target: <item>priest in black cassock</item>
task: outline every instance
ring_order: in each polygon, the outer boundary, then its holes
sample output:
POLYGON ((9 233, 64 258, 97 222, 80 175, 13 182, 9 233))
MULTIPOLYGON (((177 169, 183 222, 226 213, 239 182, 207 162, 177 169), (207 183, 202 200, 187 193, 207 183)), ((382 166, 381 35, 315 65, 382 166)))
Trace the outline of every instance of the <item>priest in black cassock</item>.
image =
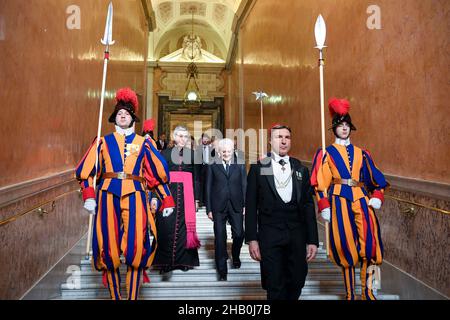
POLYGON ((173 196, 175 203, 174 211, 170 215, 166 215, 158 213, 156 216, 156 226, 158 238, 158 244, 155 259, 153 265, 155 269, 159 269, 162 273, 177 269, 185 271, 199 265, 198 249, 201 245, 196 232, 196 213, 199 190, 199 165, 194 162, 194 151, 186 146, 189 139, 189 132, 185 127, 177 126, 174 130, 173 137, 175 141, 175 146, 162 151, 162 155, 168 164, 170 173, 170 190, 173 196))

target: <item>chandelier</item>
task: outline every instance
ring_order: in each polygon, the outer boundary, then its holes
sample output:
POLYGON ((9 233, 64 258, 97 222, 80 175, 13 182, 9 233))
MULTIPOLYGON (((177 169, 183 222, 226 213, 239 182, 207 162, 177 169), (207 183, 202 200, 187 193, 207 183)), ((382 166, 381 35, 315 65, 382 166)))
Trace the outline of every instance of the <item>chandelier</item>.
POLYGON ((184 45, 184 49, 191 49, 189 56, 191 63, 187 67, 186 72, 188 80, 186 85, 184 97, 183 104, 196 105, 201 106, 201 99, 199 87, 197 83, 196 78, 198 78, 198 70, 197 66, 194 61, 196 57, 201 56, 201 45, 199 37, 194 35, 194 31, 193 29, 194 23, 193 19, 194 13, 194 8, 191 8, 192 16, 192 26, 191 35, 185 37, 183 47, 184 45))

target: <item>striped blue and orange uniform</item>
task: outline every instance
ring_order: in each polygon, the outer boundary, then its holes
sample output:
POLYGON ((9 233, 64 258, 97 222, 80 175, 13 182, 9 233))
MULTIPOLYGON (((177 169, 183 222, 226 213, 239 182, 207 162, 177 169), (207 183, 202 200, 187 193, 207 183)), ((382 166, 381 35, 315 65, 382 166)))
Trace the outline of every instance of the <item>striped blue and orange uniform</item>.
POLYGON ((368 205, 370 197, 375 197, 383 201, 385 189, 388 185, 383 174, 376 166, 369 152, 350 144, 346 146, 337 144, 332 144, 326 148, 325 156, 323 156, 322 149, 318 150, 314 157, 312 170, 311 183, 315 190, 319 211, 331 206, 331 219, 329 231, 329 244, 330 259, 336 264, 342 268, 346 287, 347 299, 354 299, 354 267, 361 263, 361 282, 363 290, 362 295, 363 299, 375 299, 373 292, 368 284, 372 275, 367 273, 367 269, 371 264, 378 265, 382 263, 383 253, 383 247, 378 220, 372 207, 368 205), (364 184, 364 186, 350 186, 345 184, 333 183, 333 179, 352 179, 364 184))
POLYGON ((92 244, 93 256, 93 264, 96 269, 104 272, 104 283, 108 285, 112 299, 121 299, 119 267, 121 263, 120 257, 123 256, 128 269, 126 282, 128 299, 137 299, 142 273, 147 281, 145 270, 151 265, 155 255, 157 234, 153 215, 150 214, 147 189, 152 190, 161 199, 163 204, 162 208, 175 206, 168 186, 170 177, 167 163, 154 146, 145 138, 134 133, 127 136, 115 132, 100 138, 98 150, 94 141, 76 168, 75 174, 83 190, 83 200, 96 197, 97 203, 95 214, 92 244), (120 173, 145 178, 141 181, 129 179, 109 178, 101 177, 106 173, 120 173), (98 154, 98 161, 96 194, 93 187, 93 180, 95 173, 95 162, 98 154))

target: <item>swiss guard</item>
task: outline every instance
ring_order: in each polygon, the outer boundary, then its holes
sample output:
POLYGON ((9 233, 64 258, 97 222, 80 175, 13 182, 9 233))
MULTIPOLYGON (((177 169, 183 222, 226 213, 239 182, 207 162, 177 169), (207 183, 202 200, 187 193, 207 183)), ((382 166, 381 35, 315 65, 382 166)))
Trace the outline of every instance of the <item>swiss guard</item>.
POLYGON ((156 142, 154 137, 154 133, 155 123, 154 119, 148 119, 144 121, 143 125, 142 134, 146 139, 150 139, 150 140, 155 148, 157 147, 156 142))
POLYGON ((334 143, 327 147, 324 156, 321 148, 314 156, 312 169, 311 184, 314 187, 320 213, 324 220, 330 222, 329 235, 329 241, 330 259, 342 269, 346 291, 346 300, 355 300, 355 267, 360 263, 361 295, 361 300, 376 300, 372 287, 373 275, 371 265, 381 265, 383 256, 383 248, 378 220, 373 209, 380 209, 384 199, 384 190, 388 185, 383 174, 376 166, 369 152, 350 143, 350 133, 356 130, 349 113, 350 105, 347 100, 332 98, 329 102, 329 108, 332 118, 332 129, 336 138, 334 143))
POLYGON ((141 275, 145 283, 149 281, 145 270, 151 266, 156 251, 156 231, 155 222, 148 205, 147 189, 151 190, 161 198, 163 212, 173 212, 174 202, 169 189, 169 172, 166 162, 149 140, 135 133, 134 123, 140 121, 136 115, 138 108, 138 100, 135 92, 126 87, 116 92, 116 106, 108 121, 115 124, 115 132, 100 138, 98 150, 94 141, 76 168, 76 176, 82 188, 84 206, 91 214, 95 214, 92 245, 93 255, 93 265, 97 271, 103 271, 103 284, 109 288, 111 298, 115 300, 121 299, 119 268, 121 264, 121 254, 127 267, 126 281, 127 299, 133 300, 137 299, 141 282, 141 275), (96 193, 92 184, 96 170, 95 165, 97 154, 98 161, 96 193))

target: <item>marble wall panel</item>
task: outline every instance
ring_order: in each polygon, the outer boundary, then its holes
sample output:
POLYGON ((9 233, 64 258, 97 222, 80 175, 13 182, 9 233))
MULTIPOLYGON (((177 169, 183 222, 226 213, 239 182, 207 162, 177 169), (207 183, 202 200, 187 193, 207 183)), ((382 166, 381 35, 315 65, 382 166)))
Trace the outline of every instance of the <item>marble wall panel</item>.
MULTIPOLYGON (((16 214, 25 212, 60 196, 54 203, 49 203, 41 206, 47 213, 40 214, 37 210, 24 215, 9 223, 0 226, 0 299, 19 299, 87 232, 88 216, 83 207, 81 195, 78 191, 79 185, 66 174, 67 181, 29 194, 3 205, 0 205, 0 221, 4 221, 16 214)), ((56 181, 61 177, 57 175, 41 183, 56 181)), ((22 188, 27 189, 26 183, 22 188)), ((3 189, 1 193, 7 192, 3 189)))
MULTIPOLYGON (((292 126, 294 139, 292 154, 304 160, 310 160, 321 143, 318 52, 315 48, 314 27, 317 16, 322 13, 327 25, 324 78, 325 99, 335 96, 350 99, 352 119, 358 130, 352 134, 353 142, 370 150, 379 166, 388 174, 439 182, 450 183, 450 167, 447 162, 450 157, 450 116, 448 110, 449 90, 448 55, 443 53, 448 51, 449 15, 450 1, 392 1, 382 0, 375 2, 380 11, 381 29, 368 29, 367 23, 374 14, 369 7, 375 3, 365 0, 337 1, 319 0, 309 1, 287 0, 283 1, 257 0, 239 30, 240 54, 236 55, 236 64, 242 63, 243 80, 241 87, 235 89, 245 107, 244 123, 246 128, 259 128, 259 106, 251 92, 261 89, 276 99, 266 101, 264 111, 264 124, 266 128, 272 123, 280 121, 292 126)), ((327 130, 327 144, 333 141, 333 134, 327 130)), ((331 120, 326 109, 326 128, 330 127, 331 120)))
MULTIPOLYGON (((9 0, 0 2, 0 80, 2 108, 0 136, 3 151, 0 155, 0 188, 40 177, 53 174, 75 167, 97 132, 98 114, 102 81, 104 46, 99 42, 103 36, 109 0, 87 0, 79 1, 57 0, 9 0), (79 16, 79 28, 68 28, 75 18, 79 16)), ((110 49, 103 121, 103 134, 114 129, 106 120, 114 107, 114 92, 121 87, 128 86, 136 90, 140 97, 141 111, 145 109, 145 72, 148 36, 141 1, 115 1, 114 5, 113 38, 116 42, 110 49)))

